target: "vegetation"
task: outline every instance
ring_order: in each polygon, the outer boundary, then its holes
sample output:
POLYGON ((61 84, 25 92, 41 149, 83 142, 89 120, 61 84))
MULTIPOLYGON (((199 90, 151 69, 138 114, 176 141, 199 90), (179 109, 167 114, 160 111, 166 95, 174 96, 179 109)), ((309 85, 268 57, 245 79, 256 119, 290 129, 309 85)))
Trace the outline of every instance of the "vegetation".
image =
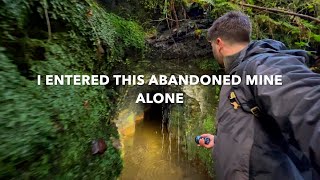
POLYGON ((214 134, 216 132, 215 127, 215 111, 212 111, 212 112, 203 117, 199 116, 194 117, 194 119, 189 120, 189 127, 187 130, 187 134, 188 134, 190 138, 187 138, 185 142, 188 148, 186 152, 187 154, 188 152, 189 160, 193 161, 197 160, 202 163, 203 168, 206 170, 211 177, 214 177, 215 172, 214 171, 214 160, 212 157, 212 150, 209 150, 204 148, 200 148, 195 145, 194 140, 195 137, 204 133, 210 133, 214 134), (191 125, 191 123, 197 125, 195 126, 191 125), (197 122, 199 123, 194 123, 197 122))
MULTIPOLYGON (((239 10, 243 11, 248 14, 251 18, 253 26, 253 39, 258 39, 269 38, 279 40, 283 42, 290 48, 302 48, 307 50, 316 51, 319 53, 320 33, 320 29, 319 22, 301 17, 297 15, 296 16, 283 13, 277 13, 268 11, 264 11, 260 9, 244 6, 239 2, 235 1, 231 2, 220 1, 218 1, 218 7, 211 12, 213 17, 217 17, 230 10, 239 10), (223 7, 225 8, 218 8, 223 7)), ((315 0, 286 2, 282 1, 258 1, 252 0, 247 2, 249 4, 256 5, 256 6, 292 12, 303 15, 307 15, 311 17, 320 17, 320 2, 315 0)))
POLYGON ((63 1, 57 0, 29 1, 23 0, 11 1, 1 0, 0 14, 1 18, 0 27, 1 42, 0 47, 0 73, 1 93, 0 128, 0 178, 10 178, 29 179, 33 178, 68 179, 82 178, 87 179, 114 179, 121 173, 122 163, 119 151, 113 147, 111 137, 119 137, 115 127, 110 121, 111 114, 116 93, 112 86, 107 87, 89 86, 37 86, 36 81, 36 75, 57 74, 109 74, 113 68, 124 64, 130 53, 138 54, 144 50, 144 35, 141 27, 132 21, 128 21, 111 13, 108 13, 93 0, 81 1, 63 1), (91 141, 102 137, 108 147, 104 154, 93 156, 91 152, 91 141))
POLYGON ((197 66, 202 70, 206 72, 207 70, 209 75, 209 73, 215 73, 216 75, 220 69, 219 64, 215 61, 212 60, 212 57, 211 59, 207 58, 203 59, 201 59, 197 61, 197 66))
MULTIPOLYGON (((251 18, 253 26, 253 30, 252 39, 272 38, 282 41, 291 48, 300 48, 305 49, 314 53, 317 51, 319 54, 320 34, 320 28, 319 24, 320 12, 320 3, 318 0, 296 1, 284 1, 280 0, 274 1, 249 0, 245 2, 238 0, 229 1, 223 0, 167 0, 163 1, 149 0, 144 0, 140 1, 134 0, 111 0, 117 2, 117 6, 112 9, 116 12, 125 17, 131 16, 131 18, 141 22, 146 27, 152 28, 162 23, 168 24, 170 28, 179 28, 179 24, 194 18, 206 18, 214 20, 230 10, 239 10, 248 14, 251 18), (192 8, 200 9, 200 11, 191 12, 192 8), (202 12, 204 14, 198 14, 202 12)), ((106 0, 99 0, 102 2, 108 1, 106 0)))
POLYGON ((200 147, 196 146, 195 141, 195 137, 202 134, 207 133, 213 134, 216 132, 215 127, 215 120, 216 108, 218 101, 219 97, 215 95, 219 94, 220 88, 219 86, 202 86, 194 92, 199 92, 193 95, 203 100, 199 101, 199 100, 187 97, 183 105, 173 104, 169 116, 169 131, 172 137, 179 140, 180 145, 182 148, 184 154, 192 164, 202 167, 207 171, 210 176, 214 177, 214 172, 213 167, 214 163, 212 158, 212 153, 210 150, 200 147), (195 164, 200 162, 201 165, 195 164), (203 109, 199 108, 202 107, 203 109))

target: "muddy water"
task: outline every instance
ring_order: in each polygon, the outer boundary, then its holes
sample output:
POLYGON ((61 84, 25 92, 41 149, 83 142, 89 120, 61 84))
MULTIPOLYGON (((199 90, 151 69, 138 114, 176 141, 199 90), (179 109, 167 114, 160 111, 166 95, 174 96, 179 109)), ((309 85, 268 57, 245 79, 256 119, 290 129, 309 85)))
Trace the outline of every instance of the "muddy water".
POLYGON ((150 119, 144 119, 141 123, 136 124, 134 136, 126 137, 123 142, 124 144, 124 168, 120 177, 121 180, 139 180, 144 179, 149 180, 178 180, 182 179, 191 180, 205 180, 210 179, 208 175, 197 167, 192 166, 181 153, 181 149, 178 149, 177 143, 172 140, 171 143, 168 139, 168 134, 164 134, 165 136, 161 133, 161 121, 150 119))

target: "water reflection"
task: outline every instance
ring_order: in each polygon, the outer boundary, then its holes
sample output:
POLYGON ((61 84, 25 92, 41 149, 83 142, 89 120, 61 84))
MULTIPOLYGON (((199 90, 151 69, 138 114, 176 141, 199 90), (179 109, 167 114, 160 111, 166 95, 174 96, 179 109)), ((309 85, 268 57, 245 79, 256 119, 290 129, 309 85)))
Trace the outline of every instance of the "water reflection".
POLYGON ((145 119, 136 125, 134 136, 123 138, 124 148, 124 167, 120 179, 122 180, 145 179, 158 180, 185 179, 189 180, 193 179, 200 180, 209 178, 204 172, 200 172, 196 167, 193 167, 179 154, 176 142, 172 140, 171 145, 171 154, 170 151, 170 143, 168 139, 168 134, 165 134, 165 139, 164 144, 162 144, 161 121, 154 119, 145 119))

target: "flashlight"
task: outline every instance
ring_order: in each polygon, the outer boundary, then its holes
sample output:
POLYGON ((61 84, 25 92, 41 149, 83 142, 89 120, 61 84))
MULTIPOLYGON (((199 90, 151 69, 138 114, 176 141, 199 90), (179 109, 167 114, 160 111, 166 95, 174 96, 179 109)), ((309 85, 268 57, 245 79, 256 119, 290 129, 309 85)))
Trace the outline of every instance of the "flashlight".
POLYGON ((195 141, 198 145, 200 140, 200 139, 204 139, 205 144, 208 145, 210 142, 210 138, 206 137, 197 136, 195 137, 195 141))

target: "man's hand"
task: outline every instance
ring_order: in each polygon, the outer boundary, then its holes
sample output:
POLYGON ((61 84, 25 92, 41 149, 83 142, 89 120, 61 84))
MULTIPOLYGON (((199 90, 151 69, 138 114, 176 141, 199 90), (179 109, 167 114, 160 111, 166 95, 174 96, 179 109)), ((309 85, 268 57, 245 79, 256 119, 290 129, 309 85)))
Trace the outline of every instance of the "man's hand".
POLYGON ((204 137, 200 139, 199 142, 198 146, 202 146, 209 149, 210 147, 211 149, 214 145, 214 135, 208 134, 202 134, 201 137, 204 137), (209 144, 205 144, 205 142, 203 138, 204 138, 206 137, 210 139, 210 143, 209 144))

